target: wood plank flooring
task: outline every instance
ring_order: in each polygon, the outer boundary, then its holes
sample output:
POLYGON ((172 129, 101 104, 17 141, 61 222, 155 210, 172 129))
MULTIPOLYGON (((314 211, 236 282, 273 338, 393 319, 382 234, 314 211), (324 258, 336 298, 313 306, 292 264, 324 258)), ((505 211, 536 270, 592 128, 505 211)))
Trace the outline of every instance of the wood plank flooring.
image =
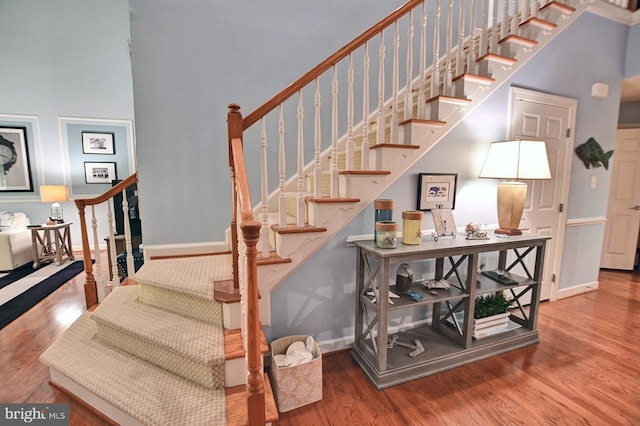
MULTIPOLYGON (((321 401, 280 415, 279 425, 549 425, 640 425, 640 274, 602 270, 599 291, 542 304, 538 321, 541 340, 539 344, 377 392, 347 351, 325 355, 323 359, 323 397, 321 401)), ((70 403, 71 425, 104 425, 99 418, 48 384, 48 369, 37 358, 67 326, 84 311, 84 296, 82 292, 84 274, 80 274, 21 317, 0 331, 0 402, 70 403)))

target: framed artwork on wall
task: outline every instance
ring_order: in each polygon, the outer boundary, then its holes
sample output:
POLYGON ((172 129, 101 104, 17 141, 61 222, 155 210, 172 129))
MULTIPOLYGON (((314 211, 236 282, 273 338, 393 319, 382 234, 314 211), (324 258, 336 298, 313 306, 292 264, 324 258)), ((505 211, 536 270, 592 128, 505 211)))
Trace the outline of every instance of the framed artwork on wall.
POLYGON ((114 133, 90 132, 86 132, 82 131, 82 138, 83 154, 98 154, 111 155, 115 154, 115 148, 114 133))
POLYGON ((88 184, 111 184, 111 181, 117 179, 116 168, 116 162, 84 162, 85 176, 85 182, 88 184))
POLYGON ((423 211, 428 211, 437 208, 442 208, 455 209, 455 202, 457 178, 457 174, 419 173, 417 209, 423 211))
POLYGON ((33 192, 33 184, 31 166, 29 158, 26 127, 9 127, 2 126, 0 129, 0 192, 33 192))

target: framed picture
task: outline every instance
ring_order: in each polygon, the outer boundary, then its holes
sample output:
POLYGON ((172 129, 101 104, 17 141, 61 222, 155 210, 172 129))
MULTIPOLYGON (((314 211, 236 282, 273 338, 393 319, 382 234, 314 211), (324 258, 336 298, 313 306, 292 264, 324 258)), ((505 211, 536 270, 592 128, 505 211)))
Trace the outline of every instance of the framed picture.
POLYGON ((87 184, 111 184, 111 181, 117 179, 116 168, 116 162, 84 162, 85 174, 85 180, 87 184))
POLYGON ((457 178, 457 174, 437 174, 419 173, 417 209, 423 211, 428 211, 437 208, 443 208, 454 209, 455 205, 455 201, 457 178))
POLYGON ((114 133, 86 132, 82 132, 82 138, 83 154, 100 154, 111 155, 115 154, 114 133))
POLYGON ((31 168, 29 158, 26 127, 8 127, 0 126, 0 192, 33 192, 33 184, 31 168))

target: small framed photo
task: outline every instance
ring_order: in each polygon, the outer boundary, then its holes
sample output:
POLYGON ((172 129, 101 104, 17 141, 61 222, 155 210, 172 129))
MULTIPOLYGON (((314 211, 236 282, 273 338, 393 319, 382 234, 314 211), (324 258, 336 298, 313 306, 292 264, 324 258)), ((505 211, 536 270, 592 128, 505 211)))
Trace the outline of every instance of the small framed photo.
POLYGON ((84 162, 85 174, 85 182, 88 184, 111 184, 112 180, 117 180, 116 166, 116 162, 84 162))
POLYGON ((454 209, 455 205, 455 201, 457 178, 457 174, 447 174, 419 173, 417 209, 423 211, 427 211, 438 208, 443 208, 454 209))
POLYGON ((115 154, 114 133, 86 132, 82 132, 82 138, 83 154, 98 154, 111 155, 115 154))
POLYGON ((435 237, 444 236, 451 236, 455 237, 457 229, 453 215, 452 210, 447 208, 435 208, 431 210, 433 218, 435 229, 435 237))

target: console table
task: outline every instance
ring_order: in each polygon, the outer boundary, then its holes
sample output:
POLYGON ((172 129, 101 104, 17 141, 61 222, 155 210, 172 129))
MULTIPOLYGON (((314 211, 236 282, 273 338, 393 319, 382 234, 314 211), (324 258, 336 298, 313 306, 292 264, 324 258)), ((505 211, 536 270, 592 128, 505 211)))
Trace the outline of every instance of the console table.
POLYGON ((539 342, 537 326, 540 286, 547 236, 528 234, 504 238, 491 235, 487 240, 467 240, 464 234, 457 234, 456 238, 444 237, 434 241, 424 236, 421 245, 404 245, 399 241, 396 249, 379 249, 372 240, 356 242, 357 254, 356 277, 355 339, 352 349, 352 355, 378 389, 395 385, 539 342), (513 303, 506 331, 486 337, 475 339, 472 332, 476 296, 505 291, 510 292, 513 303), (434 262, 434 280, 446 279, 452 286, 447 290, 439 289, 431 291, 416 279, 409 288, 421 295, 421 300, 415 301, 390 283, 390 277, 401 263, 423 262, 428 260, 434 262), (389 333, 389 313, 394 312, 410 313, 415 307, 431 312, 430 323, 394 333, 398 341, 410 344, 419 339, 426 351, 411 358, 406 347, 387 348, 389 333), (478 273, 480 254, 493 252, 494 264, 486 266, 490 269, 504 271, 503 275, 514 281, 509 284, 503 284, 478 273), (388 296, 389 290, 399 296, 390 304, 388 296))
POLYGON ((75 260, 72 251, 70 226, 72 222, 66 222, 52 225, 41 225, 29 226, 32 236, 33 268, 35 269, 39 267, 41 263, 55 260, 57 265, 61 265, 65 256, 71 261, 75 260))

